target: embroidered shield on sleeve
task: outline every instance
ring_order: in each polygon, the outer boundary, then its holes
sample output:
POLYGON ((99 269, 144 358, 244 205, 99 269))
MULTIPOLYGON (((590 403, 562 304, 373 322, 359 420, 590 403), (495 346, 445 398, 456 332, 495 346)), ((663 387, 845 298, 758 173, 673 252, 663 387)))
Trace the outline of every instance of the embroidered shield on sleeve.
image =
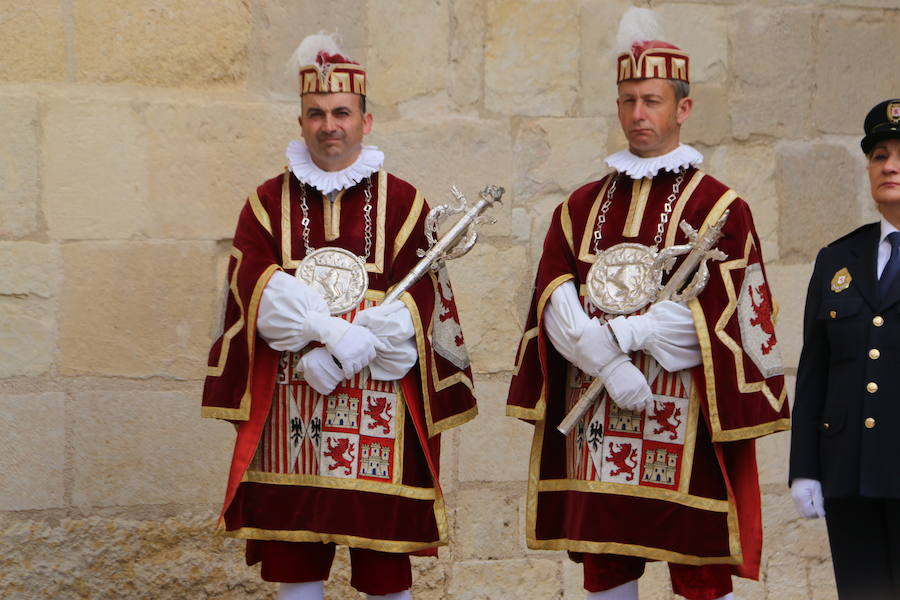
POLYGON ((764 377, 768 378, 783 372, 783 366, 777 342, 773 318, 771 297, 759 263, 753 263, 746 268, 742 287, 738 297, 737 308, 743 348, 764 377))
POLYGON ((446 267, 442 267, 437 273, 437 288, 438 296, 432 321, 433 326, 432 343, 435 352, 459 369, 466 369, 470 363, 468 354, 463 340, 461 327, 456 312, 453 301, 453 294, 446 267))

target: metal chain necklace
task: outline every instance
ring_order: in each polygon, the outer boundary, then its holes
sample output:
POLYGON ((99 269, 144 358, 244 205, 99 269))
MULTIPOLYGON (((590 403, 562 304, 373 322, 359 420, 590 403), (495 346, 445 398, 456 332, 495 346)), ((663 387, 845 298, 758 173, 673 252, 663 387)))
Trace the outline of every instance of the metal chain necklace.
MULTIPOLYGON (((363 208, 364 218, 364 238, 365 242, 363 259, 368 259, 371 250, 372 238, 371 202, 372 198, 371 189, 372 185, 371 176, 366 178, 366 186, 364 190, 365 203, 363 208)), ((301 194, 300 205, 303 216, 301 220, 302 232, 302 236, 305 252, 307 256, 314 251, 309 242, 309 229, 310 221, 308 213, 308 207, 305 189, 305 185, 301 183, 301 194)))
POLYGON ((294 274, 297 278, 317 291, 323 296, 332 315, 340 315, 357 308, 363 299, 368 288, 368 274, 366 268, 366 261, 370 255, 372 240, 372 192, 371 176, 366 178, 366 185, 364 189, 365 203, 363 208, 364 222, 364 255, 360 257, 346 249, 337 247, 311 248, 309 241, 309 211, 304 184, 301 181, 301 191, 300 206, 302 214, 301 225, 305 256, 294 274))
MULTIPOLYGON (((686 170, 682 168, 678 172, 675 182, 673 184, 672 191, 667 198, 660 216, 660 221, 657 226, 657 233, 654 239, 654 247, 658 249, 665 231, 671 211, 680 191, 680 187, 684 179, 686 170)), ((598 214, 596 229, 593 234, 593 254, 599 253, 599 244, 602 237, 602 228, 606 221, 606 215, 612 203, 613 195, 615 191, 619 176, 618 172, 613 178, 606 195, 606 199, 603 204, 598 214)))

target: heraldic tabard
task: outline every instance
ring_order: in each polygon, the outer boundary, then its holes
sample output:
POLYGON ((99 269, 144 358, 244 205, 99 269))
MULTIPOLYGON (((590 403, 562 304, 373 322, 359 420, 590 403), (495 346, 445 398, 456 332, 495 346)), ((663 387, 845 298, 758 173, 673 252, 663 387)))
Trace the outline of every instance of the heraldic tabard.
MULTIPOLYGON (((632 179, 614 174, 580 188, 555 210, 545 243, 525 332, 518 350, 506 413, 534 423, 527 503, 527 539, 529 547, 601 554, 608 553, 697 565, 727 562, 740 575, 754 577, 758 572, 761 543, 761 522, 753 438, 789 427, 784 380, 773 326, 774 309, 749 208, 733 191, 692 166, 681 173, 662 172, 652 178, 632 179), (590 302, 585 284, 588 271, 603 249, 627 242, 651 245, 677 176, 684 180, 659 246, 663 248, 688 242, 679 224, 683 220, 702 233, 730 210, 718 247, 728 259, 710 264, 710 279, 704 291, 689 303, 700 344, 702 365, 675 373, 664 371, 650 354, 635 352, 629 358, 645 375, 655 396, 645 413, 620 409, 604 392, 568 437, 555 429, 590 382, 590 377, 568 363, 555 349, 541 323, 551 293, 566 281, 574 281, 586 313, 603 321, 618 316, 604 313, 590 302), (602 238, 595 247, 594 228, 603 204, 607 210, 602 238), (566 514, 585 514, 593 518, 566 519, 566 514), (753 468, 733 469, 738 461, 753 468)), ((627 284, 631 266, 608 264, 609 279, 627 284)))
MULTIPOLYGON (((295 368, 301 355, 315 344, 296 352, 275 352, 256 335, 255 326, 262 291, 276 269, 293 275, 305 257, 305 246, 322 247, 338 244, 358 256, 364 256, 368 285, 358 303, 339 316, 350 321, 359 310, 379 304, 390 287, 402 279, 418 262, 417 251, 427 247, 424 222, 429 207, 413 186, 383 171, 339 193, 333 202, 319 201, 320 193, 307 185, 305 195, 318 200, 303 206, 315 227, 307 228, 308 243, 302 238, 301 183, 288 171, 262 184, 247 200, 240 217, 228 267, 228 294, 223 332, 211 350, 203 400, 203 416, 232 420, 238 429, 221 524, 227 535, 248 539, 338 543, 388 552, 434 553, 434 548, 447 543, 448 527, 438 476, 440 433, 476 416, 471 372, 452 292, 445 271, 430 272, 400 297, 412 316, 419 361, 402 380, 390 382, 371 380, 368 367, 326 395, 318 394, 295 368), (367 234, 359 216, 370 188, 371 194, 372 251, 365 253, 367 234)), ((331 267, 329 285, 341 287, 340 265, 331 267)))

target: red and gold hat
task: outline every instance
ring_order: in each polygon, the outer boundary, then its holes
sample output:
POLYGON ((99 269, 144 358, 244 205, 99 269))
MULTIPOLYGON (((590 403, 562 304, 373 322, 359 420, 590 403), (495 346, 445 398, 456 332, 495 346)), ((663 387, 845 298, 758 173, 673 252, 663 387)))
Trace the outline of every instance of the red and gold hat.
POLYGON ((658 78, 678 80, 690 83, 688 54, 673 44, 661 40, 663 34, 656 15, 652 10, 634 7, 625 12, 620 22, 617 43, 619 50, 617 61, 617 84, 625 80, 658 78))
POLYGON ((680 80, 690 84, 689 73, 689 57, 687 53, 673 45, 659 40, 634 42, 630 52, 626 52, 619 55, 617 61, 617 83, 631 79, 647 79, 656 78, 680 80))
POLYGON ((335 37, 327 34, 317 34, 306 37, 295 52, 291 62, 297 66, 299 79, 299 92, 301 96, 308 93, 327 93, 346 92, 366 96, 366 71, 364 67, 346 56, 339 50, 335 37))

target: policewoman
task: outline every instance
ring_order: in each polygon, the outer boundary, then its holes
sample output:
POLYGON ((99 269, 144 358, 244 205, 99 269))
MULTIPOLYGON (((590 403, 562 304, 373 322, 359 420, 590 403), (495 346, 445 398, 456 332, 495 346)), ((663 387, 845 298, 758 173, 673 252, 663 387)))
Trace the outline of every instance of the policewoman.
POLYGON ((790 464, 791 494, 798 512, 807 519, 825 516, 840 599, 900 599, 900 397, 900 205, 900 99, 892 99, 877 104, 866 116, 861 146, 867 160, 871 194, 881 215, 880 221, 862 226, 819 251, 809 286, 804 317, 804 342, 799 365, 793 419, 790 464))

